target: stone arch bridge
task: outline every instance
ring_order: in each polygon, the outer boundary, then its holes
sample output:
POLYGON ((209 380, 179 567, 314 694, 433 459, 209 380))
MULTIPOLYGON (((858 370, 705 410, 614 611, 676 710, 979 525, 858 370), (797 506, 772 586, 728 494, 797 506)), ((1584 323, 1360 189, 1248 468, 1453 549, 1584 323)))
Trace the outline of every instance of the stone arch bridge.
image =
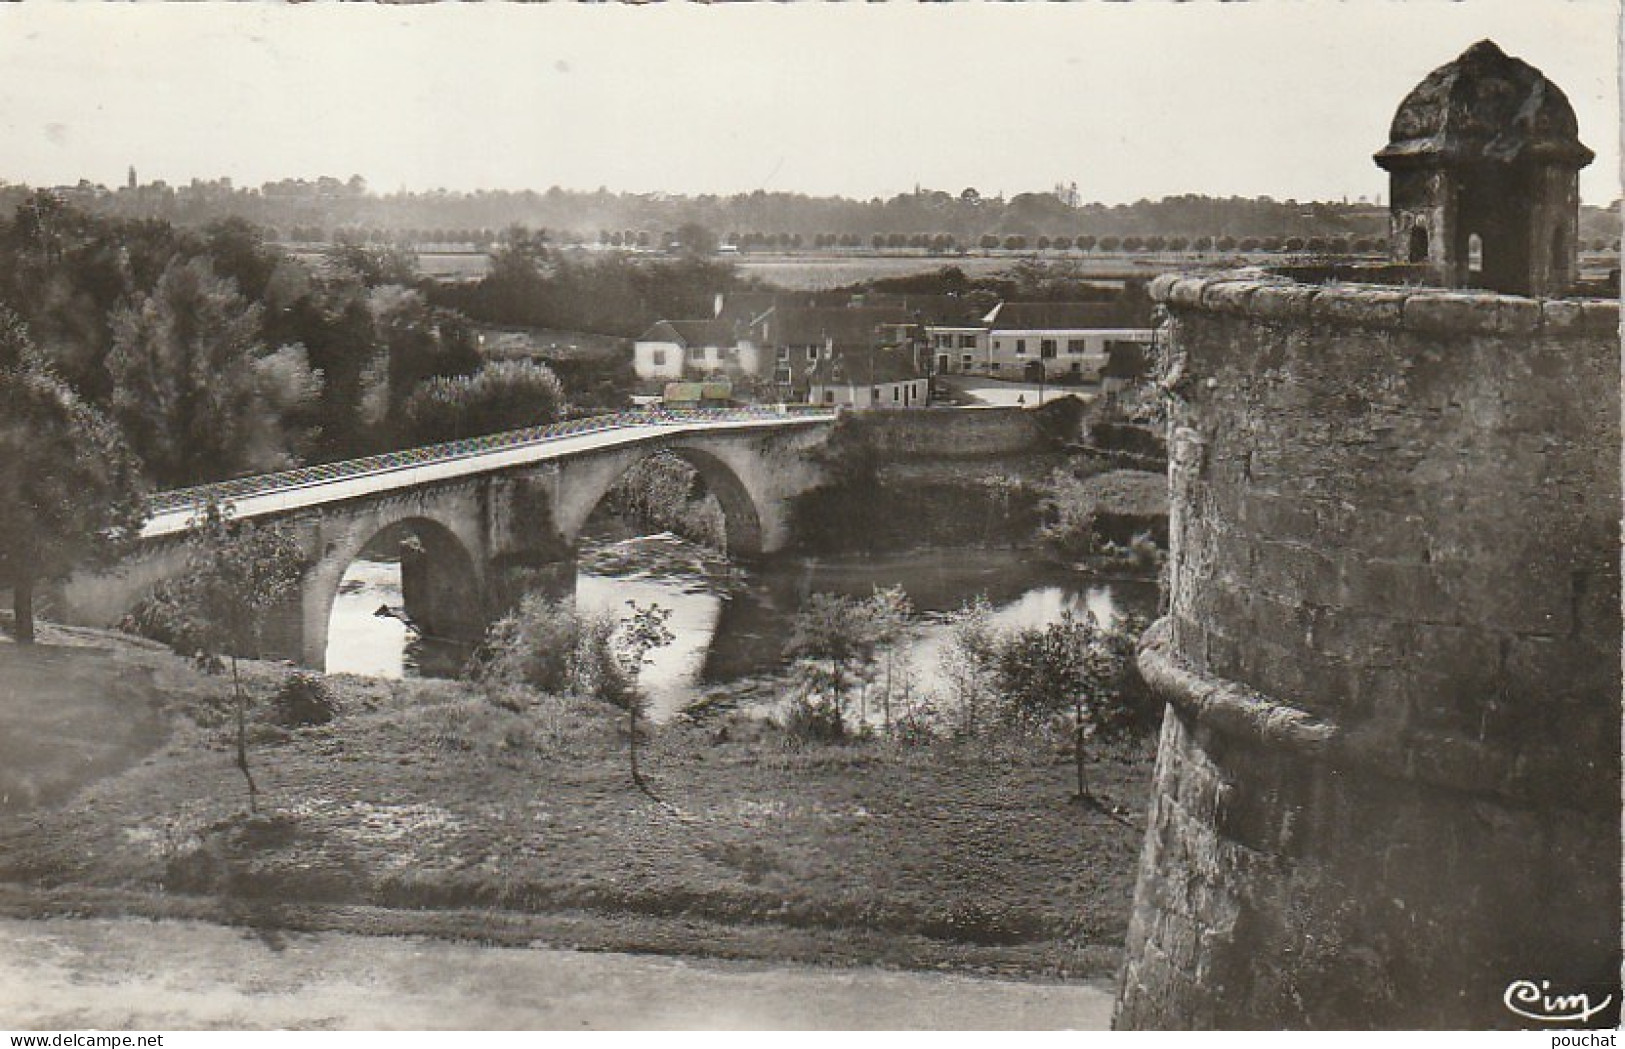
POLYGON ((575 547, 583 524, 613 484, 640 460, 663 448, 692 463, 724 512, 729 553, 746 559, 782 549, 791 538, 790 501, 822 479, 811 453, 827 441, 835 416, 822 410, 732 409, 695 412, 633 412, 223 483, 209 488, 162 493, 136 552, 112 573, 74 575, 56 593, 56 618, 86 625, 111 626, 157 583, 180 573, 184 560, 183 536, 200 507, 211 497, 230 504, 238 519, 280 519, 292 523, 309 562, 296 599, 265 623, 262 653, 320 669, 325 662, 330 614, 345 571, 363 550, 381 538, 413 539, 402 545, 402 586, 406 612, 425 634, 472 639, 527 586, 558 587, 573 579, 575 547))

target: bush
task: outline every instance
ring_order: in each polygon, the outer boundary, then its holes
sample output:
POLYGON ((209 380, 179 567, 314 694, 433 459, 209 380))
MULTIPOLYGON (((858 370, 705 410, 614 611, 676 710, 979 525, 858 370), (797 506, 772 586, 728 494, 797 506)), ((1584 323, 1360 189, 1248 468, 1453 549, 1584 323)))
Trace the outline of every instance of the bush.
POLYGON ((788 737, 798 742, 809 743, 839 743, 846 742, 853 738, 854 733, 849 732, 846 720, 841 711, 832 701, 799 695, 791 703, 780 719, 780 725, 788 737))
POLYGON ((908 707, 894 718, 888 727, 889 738, 898 745, 914 747, 931 745, 939 738, 938 726, 941 716, 931 702, 921 702, 908 707))
POLYGON ((1053 447, 1062 447, 1079 439, 1081 424, 1087 409, 1084 402, 1075 395, 1050 400, 1034 410, 1037 428, 1045 443, 1053 447))
POLYGON ((660 450, 637 463, 607 492, 606 503, 610 510, 643 526, 670 531, 682 537, 719 551, 725 551, 727 541, 725 516, 715 495, 704 491, 696 468, 672 452, 660 450))
POLYGON ((498 361, 487 363, 473 376, 435 377, 420 384, 403 404, 405 439, 416 444, 432 444, 550 423, 561 417, 567 408, 562 386, 555 374, 544 365, 529 361, 498 361))
POLYGON ((339 713, 338 701, 320 675, 295 671, 284 680, 273 697, 271 715, 276 724, 289 728, 323 725, 334 719, 339 713))

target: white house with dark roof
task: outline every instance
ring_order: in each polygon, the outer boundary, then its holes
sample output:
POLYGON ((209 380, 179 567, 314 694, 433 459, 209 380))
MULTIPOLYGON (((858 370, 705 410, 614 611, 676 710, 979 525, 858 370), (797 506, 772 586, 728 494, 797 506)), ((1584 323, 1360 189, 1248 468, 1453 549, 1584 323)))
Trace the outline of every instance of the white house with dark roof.
POLYGON ((907 347, 886 347, 851 351, 838 351, 817 361, 810 376, 809 403, 856 408, 909 408, 926 407, 929 395, 929 381, 916 365, 907 347))
POLYGON ((760 376, 766 364, 764 352, 748 328, 744 330, 732 323, 718 320, 694 321, 676 321, 662 320, 653 325, 634 342, 634 370, 639 378, 645 380, 676 380, 685 378, 760 376))
POLYGON ((1126 344, 1149 345, 1153 337, 1151 328, 1124 326, 1122 308, 1116 303, 1041 302, 1035 303, 1000 302, 975 324, 927 325, 936 371, 942 374, 976 374, 1022 380, 1034 361, 1042 364, 1047 378, 1070 376, 1085 382, 1098 382, 1115 348, 1126 344))

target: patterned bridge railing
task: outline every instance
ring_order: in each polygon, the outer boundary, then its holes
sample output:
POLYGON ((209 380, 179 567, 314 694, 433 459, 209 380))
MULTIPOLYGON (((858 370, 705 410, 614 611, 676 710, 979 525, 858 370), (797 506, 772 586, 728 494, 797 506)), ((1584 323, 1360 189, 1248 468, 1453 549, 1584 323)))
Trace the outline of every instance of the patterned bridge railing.
POLYGON ((823 418, 834 418, 830 409, 815 405, 773 405, 706 409, 647 409, 568 420, 546 425, 417 447, 366 457, 237 478, 211 484, 155 493, 148 501, 152 513, 157 514, 294 489, 414 467, 477 457, 486 454, 548 443, 585 434, 655 425, 677 426, 696 422, 823 418))

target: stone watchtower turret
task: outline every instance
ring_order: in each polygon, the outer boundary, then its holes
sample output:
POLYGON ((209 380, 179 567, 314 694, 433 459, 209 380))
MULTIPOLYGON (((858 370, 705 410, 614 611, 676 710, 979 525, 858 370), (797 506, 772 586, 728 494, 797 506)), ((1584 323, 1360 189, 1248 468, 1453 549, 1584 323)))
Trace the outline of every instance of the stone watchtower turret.
POLYGON ((1430 76, 1402 103, 1379 161, 1393 173, 1394 241, 1426 271, 1393 284, 1299 281, 1256 271, 1159 276, 1149 293, 1165 312, 1159 357, 1170 450, 1168 611, 1140 642, 1139 670, 1166 706, 1116 1017, 1117 1028, 1514 1028, 1617 1023, 1621 984, 1620 304, 1567 294, 1575 266, 1576 171, 1589 159, 1564 96, 1535 70, 1484 42, 1430 76))
POLYGON ((1502 52, 1493 42, 1484 39, 1426 77, 1401 103, 1392 121, 1389 144, 1374 156, 1391 177, 1391 250, 1394 261, 1431 268, 1430 282, 1449 287, 1477 287, 1508 294, 1561 297, 1577 276, 1578 170, 1590 163, 1595 154, 1578 140, 1576 116, 1563 92, 1535 68, 1502 52))

